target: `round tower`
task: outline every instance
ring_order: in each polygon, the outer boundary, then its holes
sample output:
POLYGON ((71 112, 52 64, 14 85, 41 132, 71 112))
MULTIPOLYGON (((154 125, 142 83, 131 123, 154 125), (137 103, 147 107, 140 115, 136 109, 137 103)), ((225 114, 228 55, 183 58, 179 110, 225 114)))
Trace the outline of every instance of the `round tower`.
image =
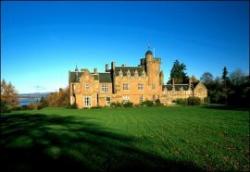
POLYGON ((146 61, 152 61, 153 59, 153 55, 152 51, 148 50, 145 54, 146 61))

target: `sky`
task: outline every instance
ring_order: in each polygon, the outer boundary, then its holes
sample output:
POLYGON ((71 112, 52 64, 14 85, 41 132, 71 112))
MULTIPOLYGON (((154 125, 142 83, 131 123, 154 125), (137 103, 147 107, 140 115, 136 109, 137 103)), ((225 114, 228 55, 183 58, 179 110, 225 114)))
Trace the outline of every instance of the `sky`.
POLYGON ((117 65, 137 66, 150 46, 153 51, 155 57, 160 57, 162 61, 161 68, 164 73, 164 82, 167 82, 172 65, 176 59, 185 64, 187 68, 186 72, 189 76, 193 75, 199 79, 204 72, 209 72, 215 76, 221 76, 224 65, 230 73, 239 68, 245 73, 249 73, 249 1, 239 2, 185 2, 181 1, 177 2, 156 2, 150 1, 138 2, 78 2, 61 1, 45 2, 19 2, 1 2, 1 78, 13 84, 19 93, 45 92, 56 91, 60 87, 65 88, 68 84, 68 76, 69 70, 74 70, 76 65, 80 68, 88 68, 91 72, 96 67, 99 72, 104 72, 105 64, 115 61, 117 65))

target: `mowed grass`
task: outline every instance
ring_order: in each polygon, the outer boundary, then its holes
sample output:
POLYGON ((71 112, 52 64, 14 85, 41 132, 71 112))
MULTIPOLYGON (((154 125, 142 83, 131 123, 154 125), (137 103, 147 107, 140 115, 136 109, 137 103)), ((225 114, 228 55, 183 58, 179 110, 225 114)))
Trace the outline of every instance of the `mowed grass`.
POLYGON ((63 171, 71 171, 75 169, 79 169, 87 171, 127 171, 131 170, 144 171, 243 171, 249 171, 249 112, 245 110, 216 109, 201 107, 146 107, 144 108, 123 108, 87 109, 83 110, 59 108, 46 108, 41 110, 13 112, 1 116, 1 168, 10 171, 46 171, 50 170, 63 171))

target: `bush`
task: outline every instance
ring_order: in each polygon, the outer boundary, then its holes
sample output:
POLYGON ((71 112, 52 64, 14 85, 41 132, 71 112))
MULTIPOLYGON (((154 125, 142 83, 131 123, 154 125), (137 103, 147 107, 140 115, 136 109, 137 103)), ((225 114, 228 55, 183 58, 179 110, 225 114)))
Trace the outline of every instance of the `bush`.
POLYGON ((187 99, 185 99, 179 98, 175 100, 175 103, 181 105, 187 105, 188 103, 187 104, 187 99))
POLYGON ((204 100, 203 104, 204 103, 205 104, 209 104, 210 102, 210 98, 209 97, 205 97, 204 100))
POLYGON ((7 112, 11 112, 11 106, 9 105, 4 101, 0 101, 1 105, 1 113, 7 112))
POLYGON ((121 103, 117 102, 112 102, 110 105, 110 107, 114 108, 115 107, 122 107, 123 105, 121 103))
POLYGON ((133 107, 133 103, 129 101, 125 102, 123 102, 123 107, 127 108, 128 107, 133 107))
POLYGON ((201 103, 201 99, 198 97, 190 97, 187 99, 188 105, 200 105, 201 103))
POLYGON ((34 110, 38 109, 38 104, 34 103, 31 103, 27 105, 27 109, 30 110, 34 110))
POLYGON ((24 106, 18 106, 11 109, 15 111, 24 110, 23 107, 24 106))
POLYGON ((155 106, 163 106, 163 105, 160 101, 160 99, 157 99, 155 102, 155 106))
POLYGON ((68 106, 69 109, 77 109, 77 104, 75 103, 73 104, 68 106))
POLYGON ((140 105, 144 107, 150 107, 154 106, 154 102, 149 100, 148 100, 141 102, 141 104, 140 105))

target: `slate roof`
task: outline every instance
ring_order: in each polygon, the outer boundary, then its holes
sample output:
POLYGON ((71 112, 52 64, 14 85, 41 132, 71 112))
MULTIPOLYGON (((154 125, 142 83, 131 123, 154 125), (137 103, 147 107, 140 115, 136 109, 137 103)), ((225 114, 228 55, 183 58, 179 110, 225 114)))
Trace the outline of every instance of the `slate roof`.
POLYGON ((111 78, 111 74, 109 73, 99 73, 99 82, 102 83, 106 82, 111 83, 112 82, 111 78))
MULTIPOLYGON (((181 90, 181 86, 183 89, 184 90, 188 90, 189 88, 189 84, 176 84, 174 85, 175 87, 176 92, 177 91, 181 90)), ((170 91, 170 90, 174 89, 173 88, 172 84, 167 84, 162 86, 164 87, 162 88, 165 88, 170 91)), ((193 85, 191 85, 191 88, 193 88, 193 85)))
POLYGON ((126 76, 127 74, 127 72, 129 69, 131 76, 134 76, 135 71, 137 70, 138 71, 138 75, 142 75, 143 69, 143 67, 124 67, 120 66, 122 67, 115 67, 115 75, 118 76, 119 76, 119 71, 122 70, 123 74, 123 76, 126 76))
MULTIPOLYGON (((92 73, 91 74, 94 78, 94 80, 99 80, 99 82, 111 82, 111 77, 110 73, 100 73, 96 74, 92 73)), ((79 82, 79 78, 82 76, 83 72, 78 72, 78 76, 77 78, 76 72, 69 72, 69 82, 79 82)))
POLYGON ((79 82, 79 80, 80 76, 84 73, 82 72, 78 72, 78 76, 77 78, 76 72, 69 72, 69 82, 79 82))

